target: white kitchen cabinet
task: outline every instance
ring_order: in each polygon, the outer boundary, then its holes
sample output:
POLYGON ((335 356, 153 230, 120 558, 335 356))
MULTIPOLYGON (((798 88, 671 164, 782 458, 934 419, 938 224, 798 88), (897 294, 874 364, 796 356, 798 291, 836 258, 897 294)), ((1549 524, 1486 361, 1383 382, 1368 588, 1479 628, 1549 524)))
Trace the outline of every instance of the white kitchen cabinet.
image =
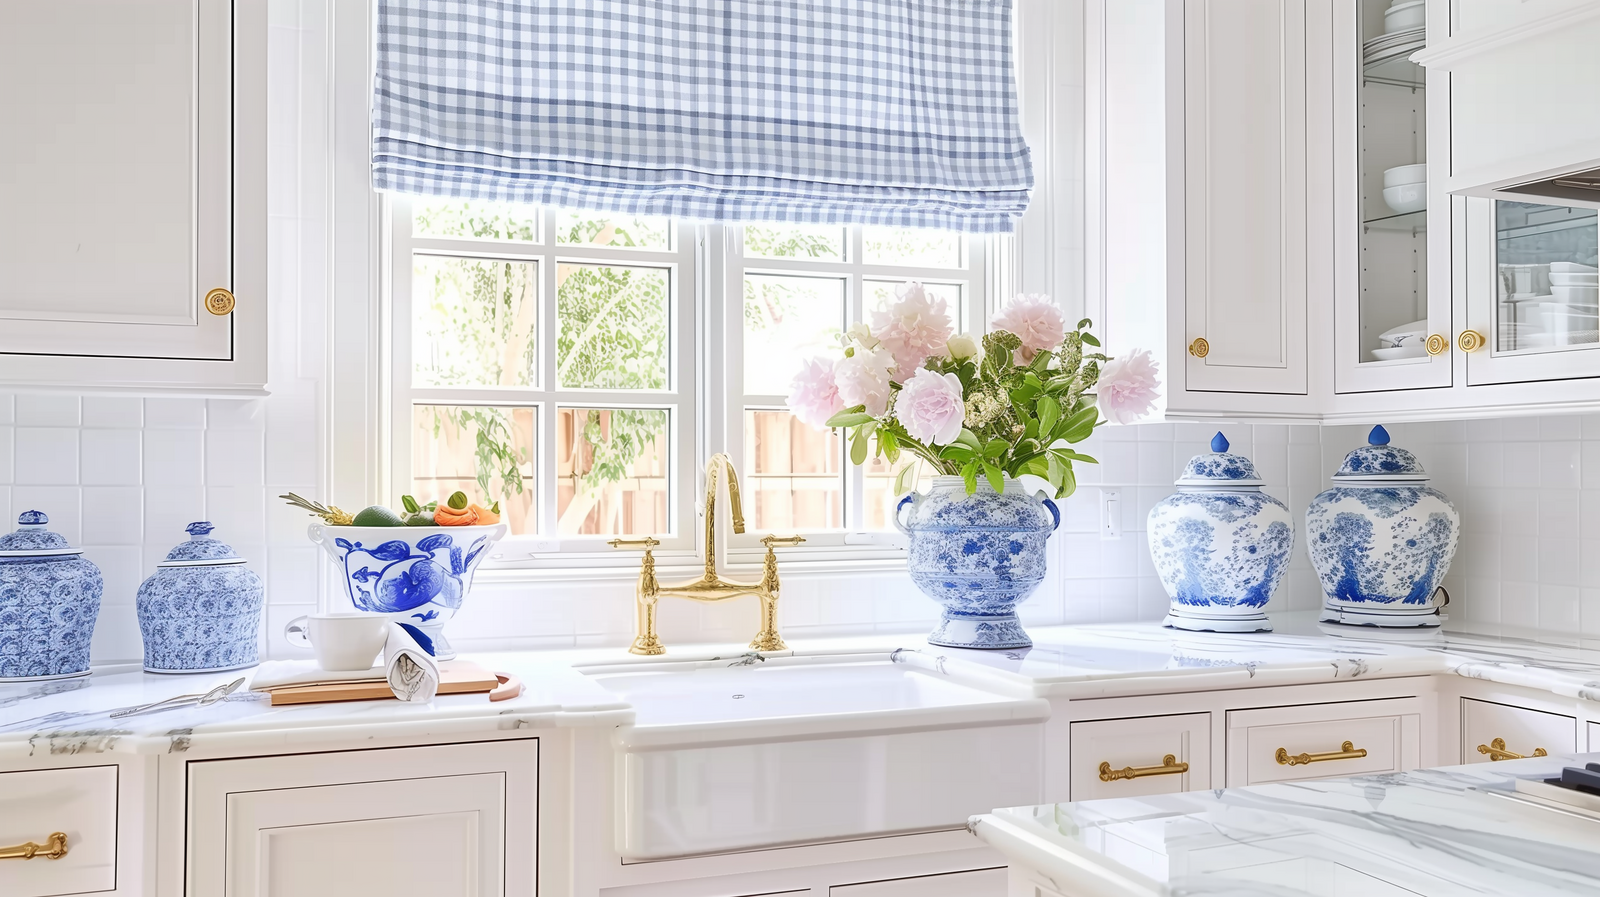
POLYGON ((1521 757, 1572 752, 1578 749, 1577 720, 1571 716, 1463 697, 1461 713, 1461 763, 1491 762, 1516 756, 1521 757))
POLYGON ((437 897, 498 897, 534 893, 537 850, 537 740, 509 741, 192 762, 188 764, 187 893, 236 897, 391 897, 422 892, 437 897))
POLYGON ((34 770, 0 773, 0 849, 20 847, 31 842, 42 850, 31 858, 0 861, 0 893, 10 897, 38 897, 112 891, 117 887, 118 829, 118 765, 34 770), (52 859, 43 853, 58 845, 66 854, 52 859), (57 832, 65 838, 54 844, 50 840, 57 832))
POLYGON ((70 4, 0 0, 0 103, 6 110, 8 137, 0 145, 0 309, 0 385, 56 385, 142 390, 260 391, 266 380, 266 4, 202 0, 79 0, 70 4))
POLYGON ((1228 711, 1227 787, 1309 779, 1401 771, 1421 766, 1422 705, 1417 697, 1228 711))
POLYGON ((1185 714, 1077 722, 1071 724, 1070 767, 1070 797, 1073 801, 1119 797, 1135 797, 1211 788, 1210 713, 1185 714))
POLYGON ((1600 752, 1600 722, 1591 721, 1587 723, 1587 750, 1590 752, 1600 752))

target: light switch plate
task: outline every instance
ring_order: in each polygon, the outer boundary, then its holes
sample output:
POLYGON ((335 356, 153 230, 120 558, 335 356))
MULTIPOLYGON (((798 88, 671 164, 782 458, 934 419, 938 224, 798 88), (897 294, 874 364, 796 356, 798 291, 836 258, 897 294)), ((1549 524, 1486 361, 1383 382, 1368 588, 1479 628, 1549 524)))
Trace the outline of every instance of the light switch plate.
POLYGON ((1120 493, 1115 490, 1101 489, 1099 493, 1100 497, 1099 529, 1102 540, 1120 540, 1122 533, 1122 513, 1120 493))

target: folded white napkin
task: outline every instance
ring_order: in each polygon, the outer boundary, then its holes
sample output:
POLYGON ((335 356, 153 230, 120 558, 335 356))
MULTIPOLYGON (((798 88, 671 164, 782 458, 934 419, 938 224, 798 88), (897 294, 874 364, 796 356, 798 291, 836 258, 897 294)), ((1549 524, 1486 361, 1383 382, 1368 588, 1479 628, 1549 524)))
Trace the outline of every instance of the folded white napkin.
POLYGON ((382 681, 385 677, 385 668, 378 665, 363 671, 328 671, 320 668, 315 660, 279 660, 262 662, 253 675, 250 688, 256 691, 268 691, 284 687, 317 685, 365 681, 382 681))
POLYGON ((433 656, 431 640, 417 628, 408 624, 391 622, 389 628, 389 636, 384 649, 384 664, 387 680, 397 699, 409 702, 427 702, 432 700, 439 688, 440 674, 437 662, 433 656))

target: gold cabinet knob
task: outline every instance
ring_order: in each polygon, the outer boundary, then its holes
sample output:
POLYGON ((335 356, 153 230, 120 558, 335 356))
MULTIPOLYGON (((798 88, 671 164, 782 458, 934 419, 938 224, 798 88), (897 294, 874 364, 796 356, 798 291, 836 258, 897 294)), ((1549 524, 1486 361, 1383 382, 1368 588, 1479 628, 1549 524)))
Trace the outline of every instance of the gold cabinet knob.
POLYGON ((1449 340, 1441 334, 1431 334, 1427 337, 1425 345, 1427 353, 1431 357, 1441 355, 1449 349, 1449 340))
POLYGON ((236 302, 234 295, 229 289, 219 287, 211 290, 206 294, 204 302, 206 308, 212 315, 225 316, 234 310, 236 302))
POLYGON ((1203 358, 1207 356, 1209 352, 1209 343, 1205 338, 1200 337, 1193 340, 1188 347, 1188 352, 1193 356, 1199 358, 1203 358))
POLYGON ((1470 329, 1462 331, 1457 337, 1457 346, 1464 352, 1472 352, 1482 348, 1487 342, 1486 337, 1480 332, 1470 329))

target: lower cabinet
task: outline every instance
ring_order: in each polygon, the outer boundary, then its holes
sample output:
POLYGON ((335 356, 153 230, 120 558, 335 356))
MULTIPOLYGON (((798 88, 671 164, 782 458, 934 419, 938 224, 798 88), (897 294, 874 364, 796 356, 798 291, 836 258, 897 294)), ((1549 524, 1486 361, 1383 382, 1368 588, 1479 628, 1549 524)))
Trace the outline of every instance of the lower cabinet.
POLYGON ((1600 752, 1600 723, 1590 721, 1587 724, 1587 750, 1591 752, 1600 752))
POLYGON ((27 844, 38 845, 31 858, 18 857, 0 862, 0 895, 7 897, 46 897, 112 890, 117 887, 119 766, 103 766, 34 770, 0 773, 0 849, 9 854, 25 854, 27 844))
POLYGON ((1422 704, 1416 697, 1238 710, 1227 712, 1227 787, 1408 770, 1421 765, 1422 704))
POLYGON ((1145 796, 1211 788, 1210 713, 1189 714, 1077 722, 1071 723, 1070 768, 1071 800, 1145 796))
POLYGON ((404 894, 426 894, 430 897, 500 897, 535 893, 537 846, 537 740, 509 741, 192 762, 188 765, 187 894, 235 897, 393 897, 404 894))
MULTIPOLYGON (((1548 754, 1573 752, 1578 749, 1577 719, 1571 716, 1470 698, 1462 698, 1461 718, 1462 724, 1461 763, 1476 763, 1548 754)), ((1597 749, 1591 722, 1590 749, 1597 749)))

